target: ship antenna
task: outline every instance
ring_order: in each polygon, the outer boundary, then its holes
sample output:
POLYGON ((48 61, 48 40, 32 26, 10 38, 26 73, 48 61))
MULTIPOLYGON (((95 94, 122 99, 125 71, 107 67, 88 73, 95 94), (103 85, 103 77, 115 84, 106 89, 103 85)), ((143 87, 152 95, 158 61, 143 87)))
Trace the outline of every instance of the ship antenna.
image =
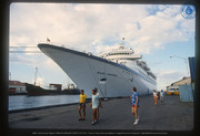
POLYGON ((123 36, 122 41, 122 45, 124 45, 125 38, 123 36))
POLYGON ((123 49, 124 47, 124 42, 125 38, 123 36, 122 41, 120 45, 120 49, 123 49))

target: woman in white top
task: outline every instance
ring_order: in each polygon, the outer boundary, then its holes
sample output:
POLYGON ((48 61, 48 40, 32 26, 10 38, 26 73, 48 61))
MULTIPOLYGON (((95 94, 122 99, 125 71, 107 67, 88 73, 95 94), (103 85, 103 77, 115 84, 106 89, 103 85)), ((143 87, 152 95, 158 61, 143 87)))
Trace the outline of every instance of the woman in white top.
POLYGON ((90 124, 94 125, 98 120, 98 113, 99 115, 98 111, 98 107, 101 106, 101 100, 98 94, 97 93, 98 89, 97 91, 97 88, 96 88, 92 90, 92 97, 90 105, 90 107, 92 107, 93 114, 92 123, 90 124))
POLYGON ((154 90, 153 94, 154 104, 157 105, 157 96, 158 98, 156 90, 154 90))

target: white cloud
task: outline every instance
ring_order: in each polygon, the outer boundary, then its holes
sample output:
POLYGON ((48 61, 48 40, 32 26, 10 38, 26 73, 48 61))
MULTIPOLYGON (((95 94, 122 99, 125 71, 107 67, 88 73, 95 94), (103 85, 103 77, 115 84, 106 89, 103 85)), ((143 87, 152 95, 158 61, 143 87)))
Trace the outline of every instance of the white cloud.
POLYGON ((149 16, 145 6, 141 5, 134 6, 132 5, 112 5, 104 4, 106 5, 94 4, 74 4, 69 5, 61 4, 11 4, 11 27, 10 46, 27 45, 37 46, 35 45, 40 41, 45 41, 48 36, 52 42, 78 47, 80 50, 89 50, 95 53, 96 45, 103 43, 100 41, 111 40, 114 38, 117 42, 124 36, 133 48, 140 53, 150 53, 152 49, 161 48, 167 43, 190 38, 184 30, 184 29, 194 31, 194 21, 187 21, 180 18, 180 6, 165 6, 159 5, 157 13, 149 16), (179 23, 181 30, 176 28, 179 23))
POLYGON ((96 51, 100 53, 107 50, 111 50, 118 49, 120 45, 117 44, 113 46, 105 45, 100 45, 96 46, 96 51))
POLYGON ((40 77, 37 77, 36 81, 36 85, 39 86, 44 86, 44 78, 40 77))
POLYGON ((38 63, 38 62, 35 58, 26 56, 27 55, 22 55, 19 53, 20 54, 16 53, 10 53, 9 62, 14 63, 18 63, 32 65, 38 63))
POLYGON ((171 83, 181 80, 183 77, 183 76, 185 73, 184 71, 176 70, 171 70, 163 69, 159 69, 161 70, 157 70, 156 73, 157 78, 158 90, 165 89, 166 89, 167 86, 171 85, 171 83))
MULTIPOLYGON (((43 4, 39 5, 29 4, 31 5, 22 4, 23 6, 20 10, 15 11, 11 10, 11 27, 10 44, 12 46, 25 45, 32 43, 34 45, 40 40, 46 40, 46 37, 49 37, 52 41, 74 46, 78 46, 83 49, 91 48, 91 41, 98 39, 101 41, 105 39, 110 38, 117 34, 125 33, 129 30, 134 30, 135 26, 130 24, 126 24, 126 22, 131 19, 133 22, 142 17, 144 17, 140 15, 145 14, 145 11, 140 9, 141 14, 134 16, 132 12, 131 6, 126 6, 125 11, 124 7, 116 6, 105 6, 99 5, 95 6, 89 5, 86 6, 82 4, 75 6, 75 10, 72 10, 73 6, 55 5, 48 4, 44 5, 43 4), (120 12, 123 10, 124 12, 120 12)), ((12 4, 11 9, 13 5, 12 4)))

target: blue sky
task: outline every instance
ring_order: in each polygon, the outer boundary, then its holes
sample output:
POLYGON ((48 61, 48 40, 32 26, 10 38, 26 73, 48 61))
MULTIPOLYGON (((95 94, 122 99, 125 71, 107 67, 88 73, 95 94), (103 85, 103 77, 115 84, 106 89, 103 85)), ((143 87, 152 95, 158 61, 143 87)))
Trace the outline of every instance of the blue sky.
POLYGON ((145 60, 157 77, 158 89, 164 89, 173 82, 180 80, 183 76, 187 76, 187 66, 183 59, 176 57, 170 58, 170 56, 176 55, 185 58, 191 57, 195 55, 195 19, 186 19, 181 16, 181 5, 151 5, 105 4, 68 4, 26 3, 12 3, 10 6, 10 35, 9 39, 10 51, 14 51, 19 50, 27 52, 25 53, 10 53, 9 64, 9 71, 11 74, 11 80, 17 80, 24 82, 33 83, 34 81, 35 68, 38 67, 37 81, 42 87, 46 87, 51 83, 62 83, 64 88, 69 81, 68 76, 48 57, 41 53, 26 53, 29 51, 39 51, 37 44, 42 41, 46 41, 47 37, 54 43, 82 51, 89 51, 96 55, 103 51, 117 47, 123 37, 125 37, 125 42, 127 47, 131 47, 135 52, 143 55, 143 60, 145 60), (18 48, 22 46, 24 48, 18 48))

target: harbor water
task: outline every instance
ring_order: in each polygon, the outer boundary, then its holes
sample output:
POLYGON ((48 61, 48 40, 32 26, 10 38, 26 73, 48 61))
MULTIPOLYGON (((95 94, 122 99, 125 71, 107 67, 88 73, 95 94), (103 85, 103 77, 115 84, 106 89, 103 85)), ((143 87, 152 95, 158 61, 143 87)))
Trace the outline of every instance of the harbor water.
POLYGON ((35 96, 19 95, 15 95, 13 96, 9 96, 9 111, 17 110, 28 109, 41 107, 48 106, 61 105, 65 104, 69 104, 78 103, 79 101, 80 96, 78 95, 53 95, 35 96))

